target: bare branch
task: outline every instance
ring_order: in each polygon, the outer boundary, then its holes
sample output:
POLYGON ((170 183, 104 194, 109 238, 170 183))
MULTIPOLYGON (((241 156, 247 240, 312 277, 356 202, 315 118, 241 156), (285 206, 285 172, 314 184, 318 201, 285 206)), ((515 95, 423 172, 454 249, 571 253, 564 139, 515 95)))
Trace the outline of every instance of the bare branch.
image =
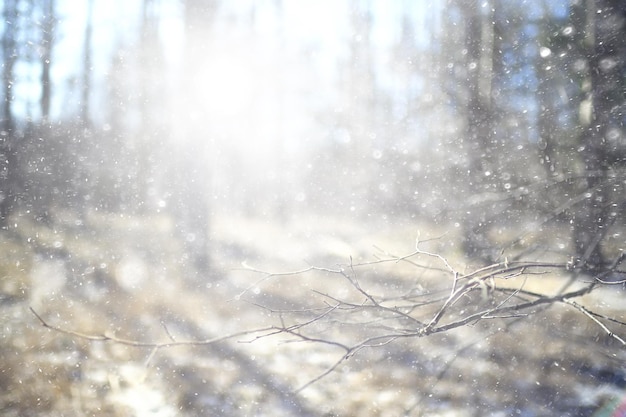
POLYGON ((180 346, 199 346, 212 344, 248 335, 268 332, 276 329, 274 326, 238 332, 227 335, 204 340, 157 342, 145 342, 134 340, 121 338, 107 333, 103 334, 89 334, 67 329, 49 324, 31 307, 29 307, 30 310, 40 322, 43 327, 67 335, 91 341, 99 341, 110 342, 135 347, 142 347, 155 348, 159 349, 180 346))
POLYGON ((614 333, 603 323, 589 310, 581 305, 569 299, 564 299, 563 302, 570 305, 575 308, 586 316, 588 317, 605 331, 609 337, 611 337, 620 342, 622 345, 626 345, 626 341, 618 335, 614 333))
POLYGON ((32 312, 44 327, 61 333, 91 341, 109 341, 130 346, 152 348, 145 364, 148 364, 160 349, 177 346, 200 346, 240 338, 237 343, 252 343, 264 338, 281 335, 287 336, 281 343, 313 343, 341 349, 341 355, 336 362, 295 391, 300 392, 335 371, 341 364, 366 348, 376 349, 402 339, 424 337, 445 332, 485 320, 505 320, 512 323, 558 303, 566 303, 594 321, 611 337, 625 345, 624 339, 610 331, 602 321, 610 320, 621 325, 625 323, 599 315, 573 301, 604 284, 602 279, 618 266, 626 255, 620 255, 613 263, 610 270, 578 289, 569 291, 563 290, 552 296, 525 288, 530 277, 555 272, 571 273, 570 265, 564 263, 544 262, 504 261, 483 267, 466 274, 459 273, 446 258, 438 254, 421 250, 417 239, 416 250, 403 257, 384 253, 388 258, 355 264, 350 256, 349 263, 335 269, 313 266, 289 272, 266 272, 244 264, 245 270, 265 275, 243 290, 236 298, 240 298, 254 287, 274 277, 296 276, 314 272, 337 275, 346 280, 354 291, 335 294, 331 290, 310 288, 316 298, 306 301, 307 306, 302 308, 277 309, 249 300, 243 300, 277 316, 279 324, 204 340, 178 341, 165 325, 161 323, 169 340, 165 342, 149 342, 126 339, 105 333, 101 334, 82 333, 49 324, 31 307, 32 312), (359 269, 381 264, 407 262, 412 266, 435 275, 427 281, 436 285, 437 289, 416 293, 413 287, 401 295, 378 295, 369 288, 373 278, 359 269), (521 277, 523 282, 516 288, 495 287, 495 281, 512 281, 521 277), (444 267, 423 266, 413 260, 417 257, 429 257, 444 267), (354 331, 323 334, 327 329, 336 330, 350 327, 354 331), (325 323, 325 331, 315 325, 325 323), (319 306, 311 305, 317 301, 319 306))
POLYGON ((479 320, 496 312, 500 314, 510 312, 523 310, 546 304, 552 304, 558 302, 563 302, 567 299, 579 297, 589 293, 596 287, 593 283, 587 286, 575 291, 550 297, 540 295, 540 297, 535 300, 510 306, 490 309, 473 314, 468 315, 458 320, 439 327, 431 328, 425 328, 424 331, 425 335, 448 331, 471 323, 479 320))
POLYGON ((249 266, 246 262, 242 262, 243 270, 244 270, 262 274, 266 275, 247 287, 234 298, 240 298, 248 292, 253 288, 273 277, 288 276, 296 276, 304 274, 309 272, 314 271, 326 272, 334 274, 340 274, 343 272, 340 270, 336 270, 327 268, 323 268, 312 266, 299 270, 287 272, 268 272, 249 266))

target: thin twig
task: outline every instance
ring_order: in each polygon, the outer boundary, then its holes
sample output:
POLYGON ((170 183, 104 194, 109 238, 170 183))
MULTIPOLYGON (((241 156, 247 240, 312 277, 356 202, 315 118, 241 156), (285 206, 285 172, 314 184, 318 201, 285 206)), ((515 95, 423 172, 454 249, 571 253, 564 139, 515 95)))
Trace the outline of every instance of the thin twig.
POLYGON ((583 306, 569 299, 562 299, 563 302, 572 306, 596 323, 600 328, 606 332, 608 336, 613 338, 618 341, 623 345, 626 345, 626 341, 618 335, 614 333, 603 323, 597 318, 595 316, 592 312, 583 306))
POLYGON ((120 338, 116 336, 108 334, 89 334, 67 329, 53 325, 47 322, 31 307, 28 307, 43 327, 57 332, 90 341, 96 341, 111 342, 134 347, 164 348, 180 346, 202 346, 217 343, 243 336, 260 333, 264 333, 275 329, 275 327, 268 327, 238 332, 223 336, 202 340, 181 341, 159 342, 146 342, 128 339, 120 338))

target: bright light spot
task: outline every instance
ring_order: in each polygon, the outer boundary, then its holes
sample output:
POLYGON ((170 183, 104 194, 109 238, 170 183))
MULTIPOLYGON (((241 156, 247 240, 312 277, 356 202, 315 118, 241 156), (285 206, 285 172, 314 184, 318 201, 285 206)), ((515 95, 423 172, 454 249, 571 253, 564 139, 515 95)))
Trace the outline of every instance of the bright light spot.
POLYGON ((115 278, 118 284, 124 289, 131 292, 139 289, 148 277, 148 271, 147 266, 144 261, 140 256, 130 255, 123 258, 115 268, 115 278))
POLYGON ((552 53, 552 51, 547 47, 540 47, 539 51, 540 55, 542 58, 546 58, 550 56, 552 53))

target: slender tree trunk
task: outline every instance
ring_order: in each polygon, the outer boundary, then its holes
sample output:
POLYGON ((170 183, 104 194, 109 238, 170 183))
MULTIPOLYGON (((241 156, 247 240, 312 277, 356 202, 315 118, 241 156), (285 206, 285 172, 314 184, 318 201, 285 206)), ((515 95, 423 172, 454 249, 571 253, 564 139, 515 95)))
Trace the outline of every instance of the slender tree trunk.
MULTIPOLYGON (((468 182, 465 186, 471 198, 489 191, 495 175, 493 148, 495 113, 492 101, 492 90, 495 53, 494 48, 494 19, 492 7, 481 8, 480 2, 472 1, 463 6, 467 15, 467 32, 466 37, 468 85, 468 98, 465 109, 466 117, 465 147, 469 161, 469 171, 468 182), (490 10, 486 14, 481 10, 490 10)), ((494 256, 486 237, 486 232, 489 215, 485 208, 476 205, 468 207, 463 223, 464 228, 463 245, 465 253, 469 256, 491 262, 494 256)))
POLYGON ((44 123, 48 121, 50 112, 51 92, 50 72, 55 25, 55 5, 54 0, 45 0, 43 8, 44 14, 42 30, 43 31, 42 42, 42 52, 41 61, 42 65, 41 82, 42 92, 40 101, 42 120, 44 123))
POLYGON ((93 27, 93 6, 94 0, 88 0, 87 7, 86 25, 85 28, 83 50, 83 60, 81 102, 80 114, 80 118, 83 125, 88 128, 91 126, 90 106, 91 84, 92 58, 92 44, 91 46, 93 27))
POLYGON ((172 209, 177 225, 177 231, 182 237, 190 258, 200 270, 205 270, 209 265, 210 172, 209 159, 210 149, 209 120, 205 110, 203 93, 196 86, 202 85, 205 74, 204 69, 208 64, 206 60, 210 37, 209 29, 218 3, 214 0, 185 0, 185 31, 184 72, 180 81, 180 99, 178 135, 184 140, 179 142, 172 159, 176 161, 169 179, 173 199, 172 209))
POLYGON ((16 39, 18 27, 18 18, 17 1, 8 0, 4 2, 3 16, 5 23, 5 29, 2 38, 3 66, 2 84, 4 104, 2 129, 12 135, 15 126, 12 108, 13 100, 14 67, 18 57, 17 44, 16 39))
POLYGON ((4 101, 0 137, 0 228, 6 228, 9 215, 15 208, 18 193, 17 189, 19 179, 15 132, 15 124, 12 106, 13 97, 14 68, 18 55, 16 38, 18 27, 18 15, 17 2, 13 0, 5 0, 3 10, 3 15, 5 26, 1 41, 3 62, 2 69, 2 97, 4 101))

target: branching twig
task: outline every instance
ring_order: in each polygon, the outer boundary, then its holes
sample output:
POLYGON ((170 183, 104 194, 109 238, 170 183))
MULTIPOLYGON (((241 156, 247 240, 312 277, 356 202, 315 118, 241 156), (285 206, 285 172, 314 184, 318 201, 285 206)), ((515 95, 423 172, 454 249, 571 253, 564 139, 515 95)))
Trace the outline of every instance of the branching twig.
POLYGON ((134 347, 151 348, 155 348, 159 349, 180 346, 199 346, 212 344, 236 338, 253 334, 266 333, 277 329, 273 326, 238 332, 223 336, 202 340, 180 341, 158 342, 146 342, 135 340, 121 338, 107 333, 101 334, 92 334, 75 331, 52 325, 46 321, 31 307, 28 307, 43 327, 67 335, 90 341, 96 341, 111 342, 134 347))
POLYGON ((563 302, 570 305, 575 308, 594 322, 603 330, 607 333, 608 336, 613 338, 618 341, 623 345, 626 345, 626 341, 618 335, 614 333, 603 323, 597 318, 595 314, 583 306, 569 299, 564 299, 563 302))
POLYGON ((326 272, 334 274, 341 274, 343 271, 328 268, 324 268, 312 266, 299 270, 292 271, 286 272, 269 272, 258 269, 250 266, 243 262, 242 265, 244 270, 245 270, 257 273, 264 274, 265 276, 247 287, 234 298, 240 298, 248 292, 253 288, 273 277, 288 276, 296 276, 308 273, 308 272, 315 271, 326 272))
POLYGON ((594 283, 589 285, 578 290, 563 294, 556 295, 551 297, 543 296, 535 300, 506 307, 501 307, 497 309, 490 309, 468 315, 460 319, 438 327, 430 327, 423 330, 426 335, 448 331, 474 322, 496 311, 500 314, 505 313, 529 309, 533 307, 548 304, 553 304, 557 302, 564 302, 565 299, 575 298, 590 293, 595 287, 594 283))

